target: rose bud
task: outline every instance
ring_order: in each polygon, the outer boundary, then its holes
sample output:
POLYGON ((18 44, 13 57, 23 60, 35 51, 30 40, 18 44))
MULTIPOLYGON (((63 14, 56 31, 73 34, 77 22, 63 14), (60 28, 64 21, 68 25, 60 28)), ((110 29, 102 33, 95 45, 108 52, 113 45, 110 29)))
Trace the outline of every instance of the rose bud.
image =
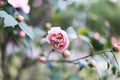
POLYGON ((22 31, 19 31, 18 35, 23 38, 24 37, 26 36, 25 32, 21 30, 22 31))
POLYGON ((117 43, 113 45, 113 51, 118 52, 120 52, 120 43, 117 43))
POLYGON ((18 15, 17 18, 18 21, 24 21, 25 20, 23 16, 22 15, 18 15))
POLYGON ((67 58, 71 56, 71 54, 69 50, 66 50, 63 52, 63 56, 66 58, 67 58))
POLYGON ((39 61, 43 63, 46 62, 46 57, 42 56, 39 58, 39 61))
POLYGON ((51 28, 52 24, 49 22, 45 24, 48 29, 51 28))
POLYGON ((55 49, 59 51, 63 51, 64 50, 69 46, 69 41, 68 36, 65 31, 64 31, 59 27, 52 27, 48 32, 48 34, 46 38, 49 44, 55 49))
POLYGON ((96 67, 97 64, 95 60, 90 60, 88 63, 89 66, 92 67, 96 67))

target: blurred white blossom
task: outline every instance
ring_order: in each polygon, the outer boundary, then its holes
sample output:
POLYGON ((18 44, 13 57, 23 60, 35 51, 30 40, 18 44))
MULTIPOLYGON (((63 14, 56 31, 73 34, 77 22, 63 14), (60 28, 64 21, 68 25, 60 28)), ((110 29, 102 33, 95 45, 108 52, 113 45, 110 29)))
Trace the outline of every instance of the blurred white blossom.
POLYGON ((41 54, 41 49, 38 47, 32 47, 32 49, 25 49, 27 48, 24 49, 26 56, 32 59, 34 59, 39 58, 40 52, 41 54))

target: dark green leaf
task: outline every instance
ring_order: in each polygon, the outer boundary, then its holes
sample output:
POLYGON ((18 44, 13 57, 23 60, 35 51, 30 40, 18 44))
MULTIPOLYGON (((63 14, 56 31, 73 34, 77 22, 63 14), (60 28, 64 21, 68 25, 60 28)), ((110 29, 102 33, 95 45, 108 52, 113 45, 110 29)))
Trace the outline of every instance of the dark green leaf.
POLYGON ((114 51, 111 51, 115 60, 117 65, 117 69, 119 70, 119 63, 117 59, 116 55, 114 51))
POLYGON ((0 17, 5 18, 8 14, 4 11, 0 11, 0 17))
POLYGON ((35 0, 29 0, 29 5, 32 5, 34 1, 35 0))
POLYGON ((5 16, 4 21, 4 27, 11 27, 12 26, 13 27, 19 23, 10 15, 6 15, 8 16, 5 16))
POLYGON ((116 74, 117 70, 115 66, 113 66, 112 69, 113 74, 116 74))
POLYGON ((33 41, 34 37, 34 33, 33 33, 25 22, 20 22, 19 25, 19 27, 30 37, 33 41))

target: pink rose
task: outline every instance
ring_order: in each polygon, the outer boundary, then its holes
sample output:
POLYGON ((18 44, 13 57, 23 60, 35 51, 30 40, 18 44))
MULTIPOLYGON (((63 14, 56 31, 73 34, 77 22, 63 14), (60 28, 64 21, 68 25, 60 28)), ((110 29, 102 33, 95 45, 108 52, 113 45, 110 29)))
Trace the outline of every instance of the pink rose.
POLYGON ((116 52, 120 52, 120 43, 117 43, 113 45, 113 50, 116 52))
POLYGON ((12 5, 14 8, 18 8, 22 9, 25 13, 29 13, 30 9, 30 6, 28 4, 28 0, 8 0, 8 3, 12 5))
POLYGON ((69 41, 68 36, 65 31, 61 30, 61 28, 59 27, 53 27, 49 30, 51 31, 48 31, 48 34, 46 38, 49 44, 55 49, 61 51, 65 50, 68 46, 69 45, 69 41))

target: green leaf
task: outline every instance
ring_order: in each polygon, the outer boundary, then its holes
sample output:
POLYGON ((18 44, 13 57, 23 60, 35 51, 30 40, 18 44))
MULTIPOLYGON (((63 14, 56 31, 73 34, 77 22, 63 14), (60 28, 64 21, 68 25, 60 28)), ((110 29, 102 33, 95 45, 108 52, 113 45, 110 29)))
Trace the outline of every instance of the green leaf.
POLYGON ((88 33, 88 31, 86 27, 81 27, 78 29, 78 33, 83 35, 87 35, 88 33))
POLYGON ((24 38, 26 39, 23 39, 23 41, 25 45, 28 49, 32 50, 32 44, 31 44, 29 39, 28 38, 24 38))
POLYGON ((4 18, 4 27, 11 27, 12 26, 13 27, 18 24, 17 20, 15 20, 12 16, 8 14, 4 11, 0 11, 0 17, 4 18))
POLYGON ((20 51, 15 54, 17 57, 21 57, 25 56, 25 55, 23 51, 20 51))
POLYGON ((78 37, 81 39, 89 45, 91 49, 91 54, 95 53, 94 52, 94 48, 92 44, 90 43, 90 39, 88 37, 81 35, 78 37))
POLYGON ((80 37, 80 39, 88 43, 90 43, 90 39, 87 37, 83 35, 78 36, 80 37))
POLYGON ((47 68, 51 70, 52 72, 54 68, 52 65, 48 60, 46 63, 47 68))
POLYGON ((35 0, 29 0, 29 5, 32 5, 34 1, 35 0))
POLYGON ((77 72, 81 71, 81 70, 88 65, 86 65, 87 63, 83 60, 79 60, 78 62, 79 68, 77 72))
POLYGON ((33 31, 33 32, 35 35, 36 36, 40 36, 41 37, 45 35, 46 34, 42 29, 38 28, 34 28, 33 31))
POLYGON ((25 22, 21 22, 18 24, 21 29, 33 40, 34 38, 34 33, 33 33, 25 22))
POLYGON ((46 38, 42 38, 40 42, 40 45, 42 45, 46 43, 47 43, 47 42, 46 38))
POLYGON ((116 74, 117 70, 116 66, 113 66, 112 69, 113 74, 116 74))
POLYGON ((68 78, 64 80, 81 80, 78 74, 74 73, 72 74, 71 74, 67 77, 68 78))
POLYGON ((105 60, 107 63, 107 71, 110 67, 110 62, 104 54, 100 54, 105 60))
POLYGON ((55 71, 53 71, 52 74, 52 80, 63 80, 62 75, 55 71))
POLYGON ((0 17, 5 18, 8 14, 4 11, 0 11, 0 17))
POLYGON ((44 77, 46 78, 43 80, 52 80, 48 77, 44 77))
MULTIPOLYGON (((116 56, 115 52, 113 50, 111 51, 113 55, 113 58, 115 59, 117 66, 118 71, 119 69, 119 63, 116 56)), ((116 73, 117 75, 117 72, 116 73)))
POLYGON ((19 23, 10 15, 6 15, 8 16, 5 16, 4 21, 4 27, 11 27, 12 26, 13 27, 19 23))
POLYGON ((73 39, 76 39, 77 37, 76 31, 71 27, 69 27, 69 29, 68 27, 66 31, 68 35, 68 36, 73 39))

